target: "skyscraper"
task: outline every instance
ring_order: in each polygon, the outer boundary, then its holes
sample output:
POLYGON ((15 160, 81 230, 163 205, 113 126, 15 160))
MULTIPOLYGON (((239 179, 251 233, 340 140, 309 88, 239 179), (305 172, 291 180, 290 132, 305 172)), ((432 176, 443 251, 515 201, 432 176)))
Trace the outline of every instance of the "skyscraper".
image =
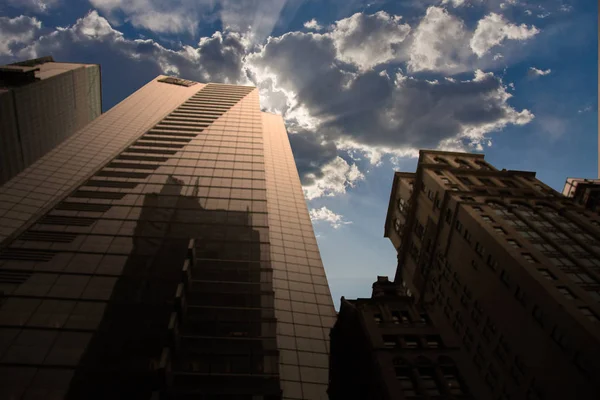
POLYGON ((52 57, 44 57, 8 65, 0 66, 0 186, 23 170, 101 114, 100 65, 55 62, 52 57))
POLYGON ((328 332, 336 316, 282 117, 260 112, 257 88, 243 86, 206 84, 161 75, 70 138, 0 189, 0 222, 5 237, 0 250, 0 288, 4 295, 0 318, 0 397, 23 399, 33 396, 76 399, 113 398, 146 399, 326 399, 328 332))
POLYGON ((578 206, 537 179, 534 172, 498 170, 485 161, 483 155, 421 150, 416 173, 395 173, 385 227, 385 236, 389 237, 398 252, 398 266, 395 281, 404 283, 423 306, 427 308, 434 321, 445 321, 460 338, 482 378, 498 399, 595 399, 600 397, 600 386, 596 378, 600 372, 600 220, 597 214, 578 206))

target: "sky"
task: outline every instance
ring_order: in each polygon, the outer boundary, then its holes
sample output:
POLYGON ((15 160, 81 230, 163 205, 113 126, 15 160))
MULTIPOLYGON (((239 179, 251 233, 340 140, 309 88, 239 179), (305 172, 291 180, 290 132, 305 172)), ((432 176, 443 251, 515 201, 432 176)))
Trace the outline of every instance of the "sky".
POLYGON ((567 177, 596 178, 598 158, 597 2, 588 0, 390 0, 0 0, 0 64, 49 55, 63 62, 100 63, 104 112, 161 73, 198 81, 251 85, 259 87, 262 109, 284 117, 336 307, 341 296, 348 298, 368 297, 377 275, 394 276, 397 252, 382 234, 394 170, 414 172, 419 148, 485 153, 486 160, 499 168, 536 171, 539 178, 560 192, 567 177))

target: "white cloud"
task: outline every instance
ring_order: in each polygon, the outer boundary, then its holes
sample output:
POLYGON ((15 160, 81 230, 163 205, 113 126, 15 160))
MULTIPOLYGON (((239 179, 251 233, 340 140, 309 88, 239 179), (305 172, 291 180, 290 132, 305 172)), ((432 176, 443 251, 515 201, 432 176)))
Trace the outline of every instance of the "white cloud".
POLYGON ((579 114, 588 112, 592 110, 592 107, 591 106, 588 106, 584 107, 584 108, 577 111, 579 114))
POLYGON ((426 13, 415 30, 412 45, 410 49, 408 66, 410 71, 437 70, 453 71, 460 69, 470 56, 470 51, 467 44, 468 38, 468 33, 463 22, 458 18, 448 13, 445 9, 438 7, 429 7, 426 13))
POLYGON ((444 0, 440 3, 443 5, 451 4, 454 8, 459 7, 465 5, 465 0, 444 0))
POLYGON ((537 15, 537 18, 543 19, 546 18, 552 14, 549 12, 544 12, 542 13, 537 15))
POLYGON ((9 56, 13 54, 13 47, 21 47, 27 44, 33 40, 37 32, 41 27, 41 22, 34 17, 28 17, 23 15, 14 18, 0 17, 0 55, 9 56))
POLYGON ((92 5, 103 12, 112 23, 118 25, 124 22, 129 22, 137 28, 142 28, 161 33, 188 33, 195 35, 198 28, 199 21, 220 19, 224 30, 242 33, 255 43, 260 43, 271 33, 279 18, 283 8, 288 2, 284 0, 175 0, 166 2, 158 0, 89 0, 92 5))
POLYGON ((7 3, 16 8, 25 8, 34 12, 45 13, 59 5, 60 0, 8 0, 7 3))
POLYGON ((322 27, 314 18, 309 21, 305 22, 303 25, 305 28, 314 30, 319 31, 323 29, 323 25, 322 27))
POLYGON ((332 38, 340 60, 357 65, 360 70, 367 70, 379 64, 386 63, 395 59, 402 53, 399 48, 410 32, 410 25, 402 24, 400 16, 391 15, 383 11, 370 15, 356 13, 349 17, 336 22, 330 34, 332 38))
POLYGON ((563 4, 559 9, 560 11, 565 12, 569 12, 573 10, 573 7, 570 5, 563 4))
POLYGON ((476 29, 470 41, 471 48, 476 55, 480 57, 484 55, 492 48, 500 44, 505 40, 518 40, 520 41, 528 39, 539 33, 539 29, 534 26, 529 27, 525 24, 517 25, 507 22, 501 14, 491 13, 479 21, 476 29))
POLYGON ((162 2, 154 0, 89 0, 93 6, 107 15, 110 21, 114 24, 119 24, 124 21, 129 22, 135 27, 147 29, 155 32, 168 33, 176 33, 189 32, 193 34, 196 33, 199 17, 202 13, 207 11, 210 4, 207 0, 194 1, 190 0, 178 0, 167 2, 162 2), (124 18, 120 17, 124 14, 124 18))
POLYGON ((327 208, 326 206, 316 209, 311 209, 309 212, 310 217, 313 222, 326 222, 330 224, 334 229, 337 229, 344 225, 351 224, 351 221, 345 221, 343 216, 335 213, 327 208))
POLYGON ((313 179, 313 184, 303 186, 305 197, 309 200, 325 196, 334 196, 346 193, 347 188, 354 187, 357 182, 364 179, 364 175, 360 172, 355 164, 350 165, 342 158, 338 156, 327 164, 322 167, 322 177, 313 179))
POLYGON ((262 108, 281 113, 284 117, 307 198, 341 195, 365 178, 363 172, 389 158, 414 157, 419 148, 480 149, 490 143, 490 134, 509 125, 522 125, 530 122, 534 116, 527 110, 517 110, 511 106, 508 86, 497 75, 476 70, 472 80, 453 78, 449 72, 439 76, 412 76, 393 64, 408 59, 414 71, 430 69, 436 71, 469 71, 477 59, 469 47, 470 34, 461 20, 438 7, 430 7, 423 19, 413 31, 397 17, 382 12, 371 15, 354 15, 332 24, 327 32, 292 32, 270 38, 260 46, 255 46, 247 36, 226 30, 201 38, 196 45, 162 45, 151 39, 129 39, 94 10, 70 26, 51 30, 36 39, 34 33, 18 42, 28 45, 5 44, 11 52, 6 60, 52 54, 58 60, 81 59, 102 63, 106 74, 103 83, 107 93, 122 98, 159 73, 171 73, 202 82, 253 83, 260 89, 262 108), (357 52, 361 46, 368 48, 368 59, 357 52))
POLYGON ((169 49, 149 39, 128 39, 119 31, 114 29, 109 22, 94 11, 79 19, 71 26, 61 28, 35 39, 18 53, 19 58, 33 58, 52 53, 57 60, 65 60, 76 59, 88 56, 104 64, 108 61, 124 63, 120 69, 127 76, 145 76, 147 80, 161 73, 178 73, 187 78, 203 82, 210 81, 228 83, 244 82, 245 78, 242 74, 242 59, 246 51, 242 38, 238 33, 224 32, 217 32, 210 37, 202 38, 196 47, 184 46, 176 50, 169 49))
POLYGON ((551 73, 551 69, 542 70, 534 67, 530 67, 528 71, 528 75, 532 77, 543 76, 548 75, 551 73))

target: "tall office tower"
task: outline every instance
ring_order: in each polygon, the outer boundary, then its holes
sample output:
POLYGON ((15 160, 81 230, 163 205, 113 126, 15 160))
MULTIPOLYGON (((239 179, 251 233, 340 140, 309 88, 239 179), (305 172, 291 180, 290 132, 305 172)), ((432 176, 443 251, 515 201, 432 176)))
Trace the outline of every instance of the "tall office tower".
POLYGON ((395 173, 384 232, 398 250, 398 268, 395 280, 404 282, 423 306, 429 310, 434 321, 446 321, 460 338, 486 383, 498 398, 523 399, 596 399, 600 396, 600 321, 600 216, 578 206, 536 179, 533 172, 498 170, 484 161, 484 155, 421 150, 416 173, 395 173))
POLYGON ((441 329, 433 323, 425 310, 417 305, 402 286, 389 281, 387 277, 380 276, 374 284, 371 298, 350 300, 342 297, 338 318, 331 332, 330 381, 328 393, 331 400, 361 399, 378 400, 417 399, 463 399, 484 400, 493 398, 465 353, 461 351, 461 341, 450 331, 441 329))
POLYGON ((576 203, 588 209, 588 210, 600 213, 600 179, 569 178, 567 178, 563 190, 563 195, 572 199, 576 203))
POLYGON ((51 56, 8 65, 0 66, 0 185, 5 183, 101 114, 100 65, 55 62, 51 56))
POLYGON ((1 218, 6 237, 0 250, 0 398, 107 399, 325 399, 328 376, 328 332, 336 316, 282 117, 260 112, 258 90, 252 87, 201 83, 159 76, 32 165, 0 190, 1 218))

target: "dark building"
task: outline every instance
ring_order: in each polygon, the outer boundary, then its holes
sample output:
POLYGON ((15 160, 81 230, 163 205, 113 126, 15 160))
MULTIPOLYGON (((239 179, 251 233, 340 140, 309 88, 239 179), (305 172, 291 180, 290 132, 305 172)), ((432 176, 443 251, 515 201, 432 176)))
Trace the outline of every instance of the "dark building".
POLYGON ((486 162, 481 154, 421 151, 417 171, 413 173, 395 173, 385 227, 385 236, 391 240, 398 253, 398 267, 395 281, 404 283, 434 321, 445 321, 462 340, 464 348, 488 387, 497 399, 600 399, 600 384, 596 378, 600 373, 600 221, 599 215, 575 204, 537 179, 534 172, 498 170, 486 162))
POLYGON ((282 117, 260 111, 257 89, 252 87, 200 83, 160 76, 100 117, 0 188, 0 226, 5 228, 0 250, 0 399, 229 399, 234 400, 325 399, 328 377, 329 329, 333 325, 335 313, 282 117))
POLYGON ((0 66, 0 186, 29 166, 101 114, 100 65, 56 62, 51 57, 44 57, 12 64, 0 66))
POLYGON ((353 399, 386 400, 415 399, 492 399, 467 356, 460 348, 461 343, 450 329, 442 329, 434 324, 426 311, 417 305, 401 286, 389 281, 387 277, 379 277, 374 284, 371 298, 351 300, 342 297, 338 318, 331 331, 330 380, 328 392, 330 400, 353 399))
POLYGON ((600 213, 600 179, 592 179, 568 178, 563 189, 563 194, 567 197, 572 198, 575 203, 595 212, 600 213))

